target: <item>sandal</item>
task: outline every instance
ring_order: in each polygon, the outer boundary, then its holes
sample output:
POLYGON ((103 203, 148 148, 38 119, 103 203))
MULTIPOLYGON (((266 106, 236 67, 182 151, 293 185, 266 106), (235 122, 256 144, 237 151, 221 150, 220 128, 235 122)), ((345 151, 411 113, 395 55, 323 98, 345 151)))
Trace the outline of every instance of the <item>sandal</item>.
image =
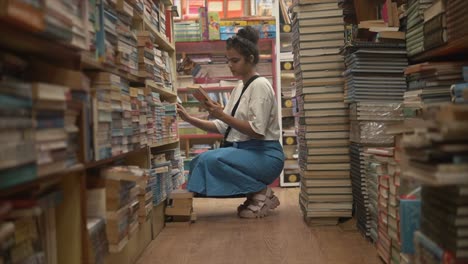
MULTIPOLYGON (((251 199, 249 204, 238 212, 239 217, 244 218, 261 218, 267 216, 269 211, 270 210, 274 209, 280 205, 279 199, 274 194, 270 187, 268 187, 266 193, 267 194, 255 194, 251 199)), ((243 205, 249 201, 248 200, 242 205, 238 208, 245 206, 243 205)))
POLYGON ((239 213, 243 210, 247 208, 252 202, 253 194, 248 194, 246 195, 247 199, 243 202, 245 203, 239 205, 237 208, 237 212, 239 213))

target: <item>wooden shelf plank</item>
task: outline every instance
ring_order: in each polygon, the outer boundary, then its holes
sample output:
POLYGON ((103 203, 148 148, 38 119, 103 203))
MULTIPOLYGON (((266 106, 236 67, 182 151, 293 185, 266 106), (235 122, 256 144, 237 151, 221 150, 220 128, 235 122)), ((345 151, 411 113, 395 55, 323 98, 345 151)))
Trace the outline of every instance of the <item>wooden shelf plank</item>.
POLYGON ((180 139, 222 139, 224 136, 220 134, 208 133, 210 134, 188 134, 180 135, 180 139))
POLYGON ((84 54, 81 54, 81 68, 85 70, 95 70, 107 72, 112 73, 121 77, 131 82, 136 83, 144 83, 143 79, 139 77, 129 73, 121 71, 116 68, 107 66, 95 60, 84 54))
POLYGON ((167 89, 162 88, 158 87, 158 86, 154 81, 150 80, 146 80, 145 83, 146 86, 151 88, 153 91, 158 93, 163 96, 169 98, 176 98, 177 96, 178 95, 174 92, 167 89))
POLYGON ((134 17, 134 19, 137 19, 143 22, 145 26, 145 28, 148 28, 152 33, 155 37, 155 44, 157 44, 159 48, 160 48, 166 51, 171 52, 175 51, 175 47, 174 44, 169 42, 155 27, 143 14, 140 14, 135 12, 134 17))
POLYGON ((72 173, 79 172, 84 170, 84 164, 77 164, 64 170, 35 178, 34 180, 30 181, 10 187, 0 192, 0 197, 5 197, 10 196, 14 194, 29 190, 43 183, 50 182, 57 180, 72 173))
POLYGON ((143 151, 147 149, 147 147, 143 147, 143 148, 138 149, 117 155, 106 159, 101 159, 103 160, 89 162, 85 164, 85 168, 88 169, 98 167, 118 160, 123 159, 128 156, 136 154, 143 151))
POLYGON ((444 57, 455 55, 462 53, 464 53, 466 58, 468 47, 468 35, 464 37, 450 42, 445 45, 431 50, 426 51, 410 59, 414 62, 420 62, 437 59, 441 59, 444 57))

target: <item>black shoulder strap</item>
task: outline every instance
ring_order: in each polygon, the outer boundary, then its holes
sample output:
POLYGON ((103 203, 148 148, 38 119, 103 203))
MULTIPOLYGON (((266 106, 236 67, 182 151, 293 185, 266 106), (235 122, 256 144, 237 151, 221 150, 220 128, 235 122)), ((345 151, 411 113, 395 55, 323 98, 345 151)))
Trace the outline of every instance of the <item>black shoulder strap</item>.
MULTIPOLYGON (((243 89, 238 99, 231 112, 231 116, 234 116, 238 107, 243 94, 252 82, 259 77, 259 75, 255 75, 252 77, 244 84, 243 89)), ((226 141, 228 135, 231 130, 231 126, 228 126, 225 132, 224 137, 224 141, 226 141)))

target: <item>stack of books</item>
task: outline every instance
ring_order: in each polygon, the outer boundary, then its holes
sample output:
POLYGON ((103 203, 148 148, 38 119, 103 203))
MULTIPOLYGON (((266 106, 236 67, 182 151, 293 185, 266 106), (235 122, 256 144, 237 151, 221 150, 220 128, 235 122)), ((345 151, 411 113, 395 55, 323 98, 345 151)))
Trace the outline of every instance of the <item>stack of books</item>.
POLYGON ((463 67, 463 70, 464 82, 455 84, 450 87, 451 98, 451 102, 459 104, 464 104, 468 103, 468 67, 463 67))
POLYGON ((148 170, 142 169, 136 166, 113 166, 101 170, 101 176, 105 178, 106 220, 106 232, 109 243, 109 252, 120 252, 128 242, 129 238, 138 230, 139 222, 140 208, 147 204, 141 205, 138 196, 141 192, 141 187, 146 185, 150 176, 148 170))
POLYGON ((137 75, 138 71, 138 61, 137 37, 131 29, 133 13, 133 7, 128 3, 124 0, 118 0, 116 8, 117 10, 117 18, 118 18, 116 30, 117 31, 118 41, 116 48, 116 63, 119 69, 119 70, 130 73, 133 75, 137 75))
POLYGON ((104 263, 105 258, 108 254, 109 247, 108 242, 106 235, 106 226, 105 222, 103 218, 87 218, 87 223, 88 239, 87 237, 88 245, 88 263, 104 263))
POLYGON ((297 116, 300 120, 297 135, 299 146, 299 164, 301 171, 301 185, 300 202, 303 213, 310 223, 323 222, 324 218, 336 223, 337 218, 351 216, 352 207, 351 184, 349 176, 349 123, 347 106, 344 102, 342 72, 344 68, 343 57, 339 55, 340 48, 344 43, 343 37, 344 29, 342 16, 343 12, 337 5, 336 1, 322 0, 324 1, 299 1, 293 8, 293 31, 294 65, 296 89, 297 116))
POLYGON ((350 147, 351 180, 352 182, 352 194, 353 200, 354 216, 357 220, 356 225, 358 229, 361 233, 367 237, 371 237, 371 213, 369 207, 369 195, 367 179, 366 174, 367 173, 366 166, 366 156, 364 152, 364 147, 360 144, 352 143, 350 147))
POLYGON ((355 199, 356 216, 358 220, 357 225, 360 231, 365 235, 376 241, 377 233, 372 231, 372 223, 374 223, 374 231, 377 230, 378 223, 376 217, 378 214, 378 208, 375 203, 378 198, 378 188, 372 189, 372 186, 376 187, 379 183, 378 179, 368 178, 367 172, 368 155, 364 151, 370 147, 378 147, 385 148, 393 145, 395 136, 386 134, 386 131, 390 126, 403 120, 402 108, 400 103, 370 102, 359 102, 350 105, 351 131, 351 176, 353 184, 353 195, 355 199), (373 205, 373 210, 369 207, 373 205))
MULTIPOLYGON (((468 189, 467 185, 449 185, 451 186, 437 187, 423 186, 422 191, 422 204, 420 232, 430 240, 441 247, 441 250, 450 255, 455 259, 460 260, 468 260, 468 250, 465 245, 468 239, 468 235, 466 231, 466 207, 468 203, 468 189)), ((423 253, 419 256, 423 257, 423 253)))
POLYGON ((154 46, 150 32, 146 31, 140 31, 137 33, 138 45, 137 47, 138 51, 138 72, 139 77, 147 79, 154 79, 155 57, 154 50, 154 46))
POLYGON ((451 85, 463 82, 463 62, 426 62, 409 66, 405 71, 408 81, 408 90, 405 94, 404 103, 405 108, 409 108, 406 111, 409 115, 416 110, 420 110, 425 105, 436 103, 449 102, 451 99, 451 92, 458 93, 458 89, 450 89, 451 85))
POLYGON ((37 162, 38 166, 38 177, 63 170, 67 167, 67 151, 68 135, 65 129, 65 111, 67 107, 67 102, 70 98, 70 91, 69 87, 43 83, 32 83, 33 101, 33 108, 36 113, 36 125, 37 123, 36 136, 37 162))
POLYGON ((467 141, 467 128, 466 123, 468 115, 468 105, 455 105, 447 103, 448 104, 436 105, 425 108, 422 114, 427 116, 425 122, 415 129, 413 134, 405 134, 402 140, 402 145, 404 149, 404 154, 402 160, 402 166, 403 176, 415 179, 425 183, 436 184, 464 184, 468 183, 468 165, 464 157, 462 148, 467 141))
POLYGON ((406 83, 403 73, 404 69, 409 65, 406 56, 406 52, 404 48, 361 48, 357 45, 353 48, 347 48, 346 65, 346 71, 343 73, 346 79, 345 96, 347 102, 366 101, 401 101, 406 88, 406 83))
POLYGON ((424 11, 431 6, 433 0, 412 0, 408 2, 407 19, 407 33, 406 44, 408 56, 412 57, 423 52, 425 50, 424 45, 425 47, 424 28, 424 11))
POLYGON ((188 42, 201 41, 201 32, 199 23, 189 22, 177 22, 179 23, 174 23, 174 28, 175 42, 188 42))
POLYGON ((424 50, 429 50, 443 45, 448 41, 447 34, 447 28, 446 9, 445 4, 446 0, 435 0, 431 6, 424 11, 424 24, 423 28, 424 34, 424 50))
POLYGON ((379 254, 386 263, 393 261, 399 262, 400 256, 399 204, 398 195, 399 183, 395 183, 395 174, 396 162, 394 158, 394 147, 382 148, 374 148, 370 147, 365 149, 365 154, 368 155, 367 162, 367 170, 366 177, 367 189, 369 196, 369 209, 371 216, 371 238, 377 242, 377 247, 379 254))
POLYGON ((104 23, 104 31, 105 41, 104 39, 105 52, 104 61, 106 64, 114 66, 116 63, 116 57, 117 47, 119 40, 117 29, 117 25, 118 21, 117 14, 114 3, 110 1, 103 1, 104 11, 104 17, 103 15, 104 23))

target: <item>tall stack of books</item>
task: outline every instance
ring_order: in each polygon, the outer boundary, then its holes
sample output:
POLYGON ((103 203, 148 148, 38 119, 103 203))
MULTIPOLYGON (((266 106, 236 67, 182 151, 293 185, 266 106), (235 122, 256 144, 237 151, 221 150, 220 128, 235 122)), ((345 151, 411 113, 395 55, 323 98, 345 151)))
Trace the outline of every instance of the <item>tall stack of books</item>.
POLYGON ((116 63, 120 70, 130 73, 137 76, 138 70, 138 58, 137 41, 137 37, 131 29, 133 13, 133 7, 128 3, 124 0, 118 0, 116 8, 117 12, 117 16, 118 20, 116 29, 118 38, 116 58, 116 63))
POLYGON ((410 57, 421 53, 425 50, 424 25, 424 11, 431 6, 433 0, 412 0, 408 2, 407 19, 407 32, 406 45, 409 58, 410 57))
POLYGON ((113 66, 116 62, 116 57, 117 47, 119 40, 117 29, 117 25, 118 21, 117 13, 115 7, 115 3, 109 0, 103 0, 104 6, 103 11, 105 39, 104 41, 105 51, 105 55, 104 59, 105 63, 113 66))
POLYGON ((365 154, 368 155, 367 162, 367 170, 366 177, 367 189, 369 197, 369 211, 371 215, 371 229, 370 231, 372 240, 377 241, 377 247, 379 254, 386 263, 393 261, 399 262, 400 256, 399 214, 398 190, 399 184, 395 182, 395 169, 396 163, 394 157, 394 147, 382 148, 374 148, 370 147, 365 149, 365 154))
POLYGON ((383 148, 392 146, 394 143, 394 136, 386 134, 386 130, 392 125, 402 120, 403 116, 401 103, 376 102, 358 102, 350 105, 351 133, 351 168, 351 176, 353 184, 353 194, 355 202, 355 214, 358 228, 361 232, 375 241, 377 237, 377 232, 371 232, 377 230, 377 217, 379 213, 378 198, 378 188, 368 189, 379 185, 378 179, 368 178, 366 167, 368 157, 364 151, 370 147, 379 147, 383 148))
POLYGON ((33 98, 34 102, 33 107, 36 113, 36 122, 37 126, 36 135, 37 162, 38 166, 38 177, 63 170, 67 167, 67 151, 68 135, 65 129, 65 111, 67 107, 67 102, 70 98, 70 91, 69 87, 62 86, 44 83, 32 83, 33 98))
POLYGON ((114 83, 110 83, 111 89, 110 93, 111 93, 112 117, 111 127, 112 129, 111 135, 112 137, 112 155, 114 156, 123 153, 123 125, 124 127, 123 120, 123 116, 122 93, 123 87, 126 85, 124 80, 117 76, 114 83))
POLYGON ((130 87, 130 94, 132 110, 132 128, 133 132, 132 136, 131 141, 130 141, 133 147, 133 149, 139 149, 141 140, 140 139, 141 134, 140 131, 140 120, 139 116, 140 112, 140 107, 141 103, 138 97, 139 89, 140 88, 130 87))
POLYGON ((172 67, 173 63, 172 60, 167 51, 162 51, 162 53, 161 57, 164 67, 162 70, 162 76, 164 84, 164 88, 170 90, 170 91, 174 91, 173 77, 171 73, 173 68, 172 67))
MULTIPOLYGON (((394 137, 386 134, 386 130, 390 125, 403 120, 401 105, 406 87, 406 81, 403 73, 408 64, 405 47, 397 27, 389 27, 390 22, 386 23, 380 19, 375 21, 360 21, 358 26, 350 26, 346 32, 347 42, 342 51, 345 56, 346 71, 342 74, 346 77, 345 92, 346 96, 345 100, 350 103, 350 117, 351 123, 350 127, 351 153, 351 177, 353 184, 353 195, 355 199, 355 216, 357 220, 357 226, 361 233, 376 242, 380 240, 378 228, 383 224, 380 220, 381 211, 386 212, 386 207, 379 206, 380 190, 384 190, 380 186, 379 178, 375 177, 375 172, 368 172, 366 164, 370 162, 365 150, 371 148, 384 148, 394 146, 394 137)), ((383 259, 390 261, 391 243, 382 240, 381 255, 383 259)))
POLYGON ((145 97, 143 88, 139 87, 137 90, 138 94, 137 96, 139 105, 139 123, 140 143, 140 147, 143 147, 148 145, 147 123, 148 119, 147 120, 148 108, 148 103, 145 97))
POLYGON ((342 72, 344 68, 343 57, 339 55, 340 49, 344 43, 343 39, 344 27, 342 17, 342 11, 335 1, 324 0, 322 1, 297 1, 297 5, 293 9, 293 41, 296 83, 296 98, 298 109, 296 116, 300 119, 298 131, 299 153, 299 163, 301 170, 301 183, 300 203, 304 216, 311 222, 324 223, 327 219, 335 224, 338 218, 351 216, 352 205, 349 157, 349 123, 347 106, 344 102, 342 72))
POLYGON ((153 78, 155 81, 156 85, 162 88, 163 88, 165 84, 164 76, 165 70, 166 72, 165 66, 163 60, 163 51, 159 49, 155 48, 154 49, 154 62, 155 62, 153 78))
POLYGON ((402 163, 402 176, 409 179, 415 179, 423 184, 421 197, 422 203, 420 231, 415 233, 416 260, 424 261, 430 260, 431 256, 435 258, 451 258, 454 263, 464 263, 468 258, 468 254, 465 244, 467 235, 465 231, 466 227, 466 208, 467 200, 466 187, 468 183, 468 166, 465 147, 468 141, 467 133, 468 109, 466 105, 456 105, 447 103, 443 104, 425 107, 422 113, 425 122, 414 128, 414 134, 404 134, 402 141, 403 152, 402 163))
POLYGON ((94 159, 99 160, 111 157, 112 155, 112 138, 111 134, 112 128, 112 114, 111 91, 111 87, 110 83, 119 81, 121 77, 111 74, 102 72, 91 76, 92 81, 93 103, 93 116, 94 124, 93 129, 94 147, 93 145, 94 153, 94 159))
POLYGON ((138 43, 138 69, 139 77, 147 79, 154 79, 154 73, 155 61, 154 46, 150 32, 146 31, 141 31, 137 33, 138 43))

